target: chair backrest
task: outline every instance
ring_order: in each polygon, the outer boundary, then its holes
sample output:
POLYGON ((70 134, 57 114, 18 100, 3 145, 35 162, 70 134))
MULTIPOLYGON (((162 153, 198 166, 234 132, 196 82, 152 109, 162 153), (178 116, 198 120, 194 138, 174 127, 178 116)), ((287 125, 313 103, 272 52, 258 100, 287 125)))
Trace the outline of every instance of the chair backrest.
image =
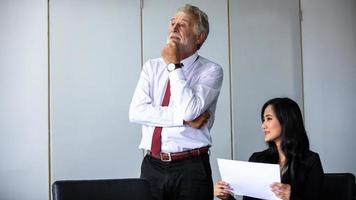
POLYGON ((151 195, 150 186, 147 180, 141 179, 111 179, 107 180, 69 180, 55 181, 52 186, 53 200, 127 200, 151 200, 152 196, 151 195))
POLYGON ((355 177, 353 174, 349 173, 325 173, 324 180, 322 195, 322 199, 325 200, 354 200, 355 198, 355 177))

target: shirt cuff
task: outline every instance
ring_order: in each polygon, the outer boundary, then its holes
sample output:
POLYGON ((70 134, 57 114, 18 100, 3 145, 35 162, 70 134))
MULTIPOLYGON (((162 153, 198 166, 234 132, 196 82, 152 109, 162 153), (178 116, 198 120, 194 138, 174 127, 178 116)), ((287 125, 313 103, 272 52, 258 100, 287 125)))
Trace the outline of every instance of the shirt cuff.
POLYGON ((171 82, 173 82, 181 80, 185 80, 184 73, 183 75, 183 71, 180 67, 179 69, 176 69, 169 73, 169 78, 171 82))
POLYGON ((183 121, 183 117, 180 113, 179 115, 178 112, 175 112, 173 115, 173 120, 174 126, 182 126, 184 124, 183 121))

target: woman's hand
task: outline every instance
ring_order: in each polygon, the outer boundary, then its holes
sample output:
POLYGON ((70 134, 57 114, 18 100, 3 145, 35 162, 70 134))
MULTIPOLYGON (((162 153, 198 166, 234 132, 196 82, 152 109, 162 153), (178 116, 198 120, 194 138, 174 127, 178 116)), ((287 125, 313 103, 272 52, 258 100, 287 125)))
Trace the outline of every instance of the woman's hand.
POLYGON ((227 183, 223 181, 218 181, 214 186, 214 196, 215 196, 223 200, 224 200, 228 199, 231 193, 231 189, 228 183, 227 183))
POLYGON ((292 187, 288 184, 278 183, 273 183, 271 186, 272 192, 279 198, 283 200, 290 200, 291 188, 292 187))

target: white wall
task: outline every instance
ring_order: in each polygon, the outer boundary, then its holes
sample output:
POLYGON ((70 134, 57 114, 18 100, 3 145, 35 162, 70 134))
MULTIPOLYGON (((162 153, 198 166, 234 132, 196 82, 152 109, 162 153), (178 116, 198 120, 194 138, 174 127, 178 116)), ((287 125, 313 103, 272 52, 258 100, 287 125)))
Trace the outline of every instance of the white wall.
POLYGON ((3 0, 0 3, 0 164, 0 200, 47 200, 49 196, 48 163, 48 89, 47 38, 47 1, 42 0, 25 0, 21 1, 3 0))
POLYGON ((211 32, 200 54, 222 65, 224 69, 224 82, 216 113, 216 122, 212 130, 213 145, 211 158, 215 180, 220 177, 215 163, 217 157, 246 160, 251 153, 265 147, 260 134, 260 108, 267 99, 277 96, 290 96, 304 107, 307 130, 310 136, 312 149, 319 152, 326 172, 356 172, 356 160, 351 146, 356 137, 354 132, 356 88, 356 4, 354 0, 328 0, 302 1, 303 18, 302 33, 303 67, 301 61, 298 0, 234 0, 230 1, 200 0, 167 2, 163 0, 144 0, 142 12, 143 19, 141 28, 140 0, 76 0, 49 1, 50 13, 50 44, 47 43, 47 1, 33 0, 12 1, 2 0, 0 4, 0 193, 0 200, 18 200, 27 199, 42 200, 49 199, 49 184, 58 179, 76 179, 138 177, 142 154, 137 148, 140 138, 140 126, 128 122, 128 108, 143 60, 159 56, 160 47, 164 44, 169 20, 177 8, 187 2, 197 5, 207 12, 210 18, 211 32), (49 53, 50 66, 47 59, 49 53), (48 129, 50 121, 50 136, 48 129))
POLYGON ((247 160, 253 152, 260 151, 266 148, 261 129, 261 122, 260 113, 262 105, 270 98, 288 96, 297 101, 302 108, 303 104, 302 93, 302 78, 300 41, 299 4, 299 0, 271 0, 267 1, 261 0, 238 0, 236 1, 230 1, 231 35, 231 58, 232 62, 231 66, 232 72, 233 111, 234 115, 233 121, 234 131, 234 159, 247 160))
POLYGON ((131 99, 140 71, 140 6, 139 1, 116 0, 105 1, 89 0, 63 0, 51 2, 50 28, 51 36, 50 48, 51 64, 51 120, 52 150, 51 154, 52 172, 52 182, 61 179, 84 179, 139 177, 142 154, 137 147, 141 137, 140 128, 128 122, 128 109, 131 99))
POLYGON ((305 119, 307 128, 311 141, 311 147, 315 150, 319 152, 325 172, 351 172, 356 174, 356 160, 355 149, 356 133, 355 129, 356 113, 356 7, 356 1, 352 0, 316 0, 312 1, 302 1, 302 7, 304 19, 302 25, 303 32, 304 84, 305 119))

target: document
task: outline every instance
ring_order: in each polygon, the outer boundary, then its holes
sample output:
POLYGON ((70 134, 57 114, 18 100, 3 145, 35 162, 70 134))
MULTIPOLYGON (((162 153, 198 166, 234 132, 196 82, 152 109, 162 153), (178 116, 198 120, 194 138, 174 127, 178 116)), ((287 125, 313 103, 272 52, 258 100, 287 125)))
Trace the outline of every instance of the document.
POLYGON ((278 164, 272 164, 249 162, 232 160, 222 159, 217 159, 220 173, 222 180, 230 184, 230 186, 233 190, 232 192, 236 195, 241 195, 253 197, 262 199, 271 200, 280 200, 274 194, 271 190, 270 185, 275 182, 280 182, 280 170, 278 164))

